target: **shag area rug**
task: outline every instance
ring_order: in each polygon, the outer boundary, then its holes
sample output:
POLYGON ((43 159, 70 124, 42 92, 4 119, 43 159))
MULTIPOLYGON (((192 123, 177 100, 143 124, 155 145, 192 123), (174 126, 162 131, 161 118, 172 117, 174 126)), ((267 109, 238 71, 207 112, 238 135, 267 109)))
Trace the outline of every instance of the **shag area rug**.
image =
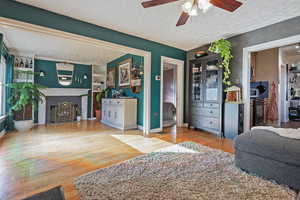
POLYGON ((75 180, 75 185, 79 192, 82 200, 131 200, 135 199, 144 200, 294 200, 296 197, 296 193, 289 189, 272 182, 248 174, 238 169, 234 165, 234 156, 230 154, 194 143, 190 142, 185 142, 170 148, 163 149, 158 152, 149 153, 107 168, 102 169, 88 173, 79 177, 75 180), (180 147, 180 151, 176 152, 176 147, 180 147), (190 150, 184 153, 183 148, 190 150))

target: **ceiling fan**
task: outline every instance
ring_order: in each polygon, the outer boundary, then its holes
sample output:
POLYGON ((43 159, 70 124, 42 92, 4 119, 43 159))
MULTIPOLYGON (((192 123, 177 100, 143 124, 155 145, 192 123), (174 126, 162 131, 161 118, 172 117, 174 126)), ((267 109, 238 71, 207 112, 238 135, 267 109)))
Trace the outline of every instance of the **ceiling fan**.
MULTIPOLYGON (((242 5, 242 3, 238 1, 234 0, 190 0, 185 3, 184 3, 182 7, 183 11, 176 25, 176 26, 180 26, 185 24, 191 15, 192 16, 197 16, 198 14, 198 10, 203 10, 201 11, 205 12, 210 8, 213 6, 223 9, 224 9, 230 12, 233 12, 242 5)), ((147 8, 169 3, 178 1, 180 0, 149 0, 151 1, 142 2, 142 7, 147 8)))

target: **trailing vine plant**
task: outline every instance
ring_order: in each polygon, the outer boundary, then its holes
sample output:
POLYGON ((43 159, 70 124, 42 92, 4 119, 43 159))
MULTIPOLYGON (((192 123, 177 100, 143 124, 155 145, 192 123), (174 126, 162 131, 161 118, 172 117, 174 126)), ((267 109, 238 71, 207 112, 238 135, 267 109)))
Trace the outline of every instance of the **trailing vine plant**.
POLYGON ((230 42, 228 40, 224 39, 220 39, 218 40, 213 42, 208 50, 214 53, 220 54, 220 55, 222 58, 222 64, 219 66, 222 67, 224 70, 224 75, 223 82, 225 85, 226 86, 230 86, 231 84, 231 82, 229 80, 230 74, 231 74, 229 66, 230 64, 230 62, 233 57, 231 50, 232 50, 232 46, 230 42))

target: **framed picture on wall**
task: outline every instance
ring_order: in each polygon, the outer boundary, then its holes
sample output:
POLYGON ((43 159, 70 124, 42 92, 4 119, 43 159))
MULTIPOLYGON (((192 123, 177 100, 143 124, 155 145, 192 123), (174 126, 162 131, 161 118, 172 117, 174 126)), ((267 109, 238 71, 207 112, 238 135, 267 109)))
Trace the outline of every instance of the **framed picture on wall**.
POLYGON ((128 87, 130 86, 131 76, 132 59, 128 59, 120 63, 119 64, 119 86, 122 87, 128 87))
POLYGON ((107 87, 110 88, 115 88, 115 68, 109 68, 107 71, 107 87))

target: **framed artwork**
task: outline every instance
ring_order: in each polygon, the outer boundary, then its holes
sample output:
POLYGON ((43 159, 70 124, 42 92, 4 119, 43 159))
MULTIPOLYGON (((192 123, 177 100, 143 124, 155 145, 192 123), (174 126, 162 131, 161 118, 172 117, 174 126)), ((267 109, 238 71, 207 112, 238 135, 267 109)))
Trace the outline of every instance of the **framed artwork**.
POLYGON ((110 88, 115 88, 115 68, 111 68, 107 69, 107 87, 110 88))
POLYGON ((131 76, 132 59, 129 59, 125 60, 123 62, 119 63, 119 86, 122 87, 128 87, 130 86, 131 76))

